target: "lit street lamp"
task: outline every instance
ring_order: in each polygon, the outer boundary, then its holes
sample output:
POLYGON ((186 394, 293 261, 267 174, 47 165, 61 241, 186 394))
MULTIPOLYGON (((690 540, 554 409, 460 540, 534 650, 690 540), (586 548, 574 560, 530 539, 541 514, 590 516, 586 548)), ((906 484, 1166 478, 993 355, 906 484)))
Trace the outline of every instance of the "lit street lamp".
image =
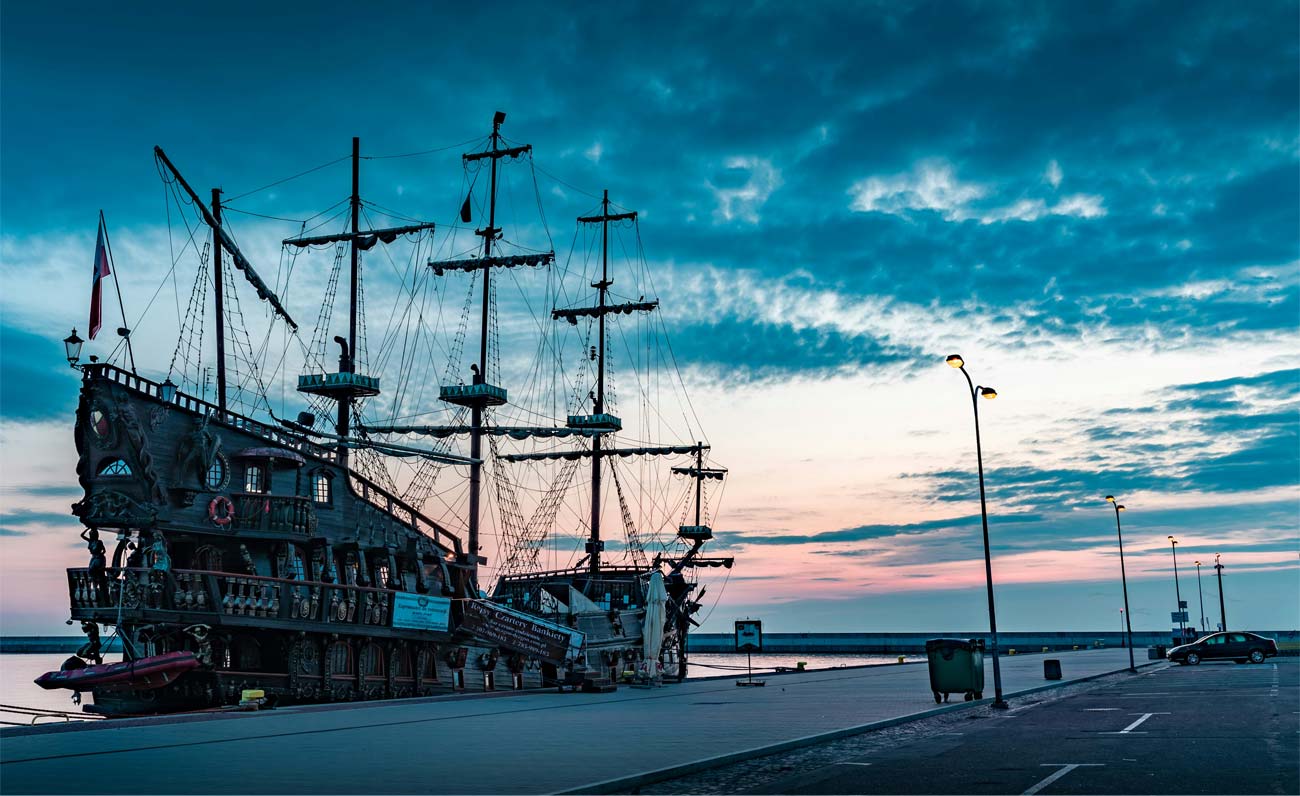
POLYGON ((1119 504, 1114 495, 1107 495, 1105 499, 1113 505, 1115 511, 1115 515, 1121 567, 1121 574, 1124 602, 1124 607, 1121 611, 1127 631, 1127 643, 1129 654, 1131 671, 1136 671, 1134 657, 1131 624, 1131 616, 1129 612, 1129 606, 1126 581, 1126 575, 1123 552, 1122 533, 1120 518, 1120 512, 1125 511, 1125 506, 1119 504))
POLYGON ((1223 566, 1220 562, 1220 554, 1216 554, 1216 561, 1215 565, 1218 581, 1221 614, 1220 631, 1227 631, 1226 618, 1226 614, 1222 581, 1222 574, 1223 566))
POLYGON ((1180 635, 1179 640, 1180 644, 1185 642, 1186 633, 1184 620, 1182 619, 1183 603, 1181 598, 1176 555, 1176 549, 1177 541, 1174 536, 1170 535, 1166 538, 1171 542, 1171 548, 1173 556, 1174 571, 1176 591, 1177 609, 1179 617, 1179 631, 1180 635))
POLYGON ((1196 559, 1195 564, 1197 568, 1197 576, 1202 632, 1207 632, 1207 626, 1205 616, 1202 581, 1201 576, 1201 569, 1202 563, 1196 559))
POLYGON ((982 462, 982 451, 979 431, 978 412, 978 396, 992 400, 998 395, 992 387, 975 386, 964 366, 964 359, 959 355, 955 354, 947 357, 945 362, 952 367, 960 370, 968 382, 974 413, 983 536, 987 595, 990 623, 991 648, 995 694, 993 707, 1006 709, 1008 705, 1004 699, 1000 674, 999 653, 991 564, 991 559, 984 478, 982 462))

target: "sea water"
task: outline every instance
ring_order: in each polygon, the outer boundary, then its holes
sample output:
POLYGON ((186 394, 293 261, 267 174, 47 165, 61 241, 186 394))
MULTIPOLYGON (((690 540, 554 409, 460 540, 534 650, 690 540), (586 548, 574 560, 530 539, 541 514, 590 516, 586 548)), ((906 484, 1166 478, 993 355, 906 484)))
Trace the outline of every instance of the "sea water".
MULTIPOLYGON (((0 706, 16 707, 63 712, 80 712, 80 708, 71 701, 72 692, 65 689, 43 690, 32 682, 43 673, 56 670, 69 657, 69 653, 35 653, 31 654, 0 654, 0 706)), ((827 669, 874 664, 897 664, 898 655, 822 654, 779 653, 753 655, 752 662, 756 674, 768 673, 777 667, 795 668, 798 662, 804 661, 807 669, 827 669)), ((746 655, 733 653, 713 654, 697 653, 690 657, 689 678, 745 675, 746 655)), ((12 724, 31 724, 33 717, 0 707, 0 722, 12 724)), ((41 724, 63 720, 45 716, 36 721, 41 724)), ((922 660, 923 656, 909 655, 904 660, 922 660)), ((108 662, 119 660, 118 654, 109 656, 108 662)), ((86 703, 94 700, 86 693, 86 703)))

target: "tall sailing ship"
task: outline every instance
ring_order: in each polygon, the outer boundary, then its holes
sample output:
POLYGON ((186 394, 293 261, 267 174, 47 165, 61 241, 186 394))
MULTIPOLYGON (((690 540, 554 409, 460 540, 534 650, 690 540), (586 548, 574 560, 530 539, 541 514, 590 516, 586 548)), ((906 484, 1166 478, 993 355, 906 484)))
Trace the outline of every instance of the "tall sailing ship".
POLYGON ((571 253, 558 263, 542 210, 531 146, 506 140, 498 112, 488 136, 463 157, 465 187, 457 225, 400 216, 360 197, 360 141, 351 142, 351 195, 283 240, 278 274, 269 285, 241 250, 228 221, 234 206, 215 189, 206 204, 160 147, 154 150, 173 218, 183 219, 185 233, 172 263, 198 262, 171 363, 161 382, 137 373, 128 329, 109 361, 80 364, 80 337, 68 337, 69 359, 83 374, 74 435, 84 498, 72 506, 91 550, 91 566, 67 570, 71 612, 89 636, 80 653, 38 683, 93 694, 92 711, 114 715, 200 709, 244 701, 294 703, 379 699, 498 689, 577 688, 596 690, 686 678, 688 634, 704 601, 700 570, 732 567, 733 559, 703 555, 726 470, 712 463, 671 350, 640 242, 637 213, 612 204, 606 191, 592 212, 578 218, 571 253), (366 338, 366 260, 399 274, 380 345, 366 338), (498 213, 506 170, 521 165, 540 213, 509 237, 498 213), (241 310, 237 272, 251 285, 266 315, 260 344, 241 310), (310 342, 290 312, 290 291, 317 309, 310 342), (122 662, 103 663, 99 627, 108 626, 121 641, 122 662), (346 288, 346 334, 331 334, 340 285, 346 288), (484 556, 484 536, 495 536, 495 561, 484 556), (518 239, 530 234, 549 245, 531 249, 518 239), (523 383, 513 398, 502 383, 509 377, 523 383), (381 214, 401 224, 371 224, 381 214), (477 346, 466 369, 465 346, 477 346), (286 373, 296 356, 302 372, 286 373))

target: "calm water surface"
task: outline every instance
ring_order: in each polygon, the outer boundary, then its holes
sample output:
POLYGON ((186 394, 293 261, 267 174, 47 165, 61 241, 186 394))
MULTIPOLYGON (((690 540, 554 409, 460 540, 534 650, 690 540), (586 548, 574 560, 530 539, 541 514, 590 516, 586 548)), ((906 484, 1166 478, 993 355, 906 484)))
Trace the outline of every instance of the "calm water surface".
MULTIPOLYGON (((0 705, 77 712, 80 708, 72 703, 69 691, 63 689, 47 691, 35 685, 32 680, 48 671, 56 670, 69 655, 65 653, 42 653, 38 654, 0 654, 0 705)), ((897 663, 898 656, 809 654, 763 654, 752 656, 755 672, 770 671, 777 666, 794 667, 798 661, 805 661, 808 669, 820 669, 869 664, 897 663)), ((691 656, 691 678, 744 674, 746 658, 743 654, 698 654, 691 656)), ((19 715, 0 707, 0 722, 31 724, 31 715, 19 715)), ((906 660, 920 660, 924 656, 905 656, 906 660)), ((38 723, 47 723, 54 719, 42 718, 38 723)), ((121 659, 113 654, 109 662, 121 659)), ((85 694, 86 702, 92 701, 90 695, 85 694)))

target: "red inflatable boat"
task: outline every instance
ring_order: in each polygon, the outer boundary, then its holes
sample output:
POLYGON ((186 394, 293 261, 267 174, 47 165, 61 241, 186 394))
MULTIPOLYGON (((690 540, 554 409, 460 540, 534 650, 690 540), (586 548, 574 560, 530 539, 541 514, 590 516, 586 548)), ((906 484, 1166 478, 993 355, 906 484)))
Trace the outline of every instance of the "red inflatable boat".
POLYGON ((146 690, 160 688, 174 681, 182 674, 201 665, 193 652, 177 651, 130 661, 49 672, 38 677, 34 683, 45 689, 66 688, 79 691, 90 691, 94 689, 125 690, 146 690))

